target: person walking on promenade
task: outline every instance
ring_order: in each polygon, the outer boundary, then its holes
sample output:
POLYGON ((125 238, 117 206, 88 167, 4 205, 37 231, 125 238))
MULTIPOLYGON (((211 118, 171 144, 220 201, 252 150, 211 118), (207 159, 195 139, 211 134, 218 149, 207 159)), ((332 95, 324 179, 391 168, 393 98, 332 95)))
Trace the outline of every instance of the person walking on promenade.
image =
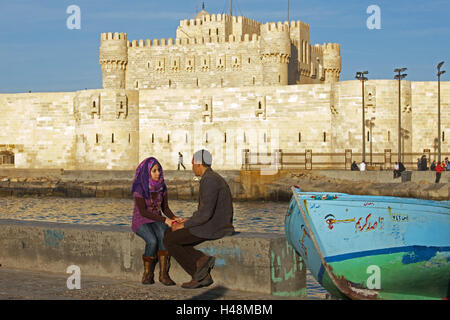
POLYGON ((153 157, 149 157, 140 163, 136 170, 131 191, 133 195, 134 207, 132 221, 132 231, 140 237, 146 242, 145 251, 142 257, 144 265, 144 271, 141 282, 144 284, 154 284, 154 271, 158 258, 160 268, 159 281, 165 285, 176 285, 169 276, 170 260, 170 256, 163 243, 163 236, 165 231, 171 226, 174 221, 180 221, 183 219, 178 218, 173 214, 168 205, 168 195, 162 168, 158 160, 153 157), (162 216, 161 209, 167 217, 162 216))
POLYGON ((438 161, 438 162, 435 169, 436 173, 436 178, 435 183, 439 183, 441 176, 443 170, 444 172, 444 168, 440 161, 438 161))
POLYGON ((180 169, 180 164, 184 169, 185 171, 186 169, 186 168, 183 163, 183 154, 182 156, 181 152, 179 152, 178 165, 178 172, 180 169))
POLYGON ((192 281, 181 284, 183 288, 192 289, 211 285, 214 282, 209 271, 214 267, 215 257, 206 255, 193 247, 208 240, 219 239, 234 233, 233 220, 233 208, 231 191, 225 180, 217 173, 211 169, 212 157, 210 153, 206 150, 200 150, 195 153, 192 160, 194 174, 201 177, 200 183, 198 208, 191 217, 181 223, 173 223, 171 230, 165 231, 164 243, 170 253, 187 273, 192 277, 192 281))
POLYGON ((446 171, 450 171, 450 162, 447 156, 445 159, 445 163, 444 161, 445 165, 446 171))

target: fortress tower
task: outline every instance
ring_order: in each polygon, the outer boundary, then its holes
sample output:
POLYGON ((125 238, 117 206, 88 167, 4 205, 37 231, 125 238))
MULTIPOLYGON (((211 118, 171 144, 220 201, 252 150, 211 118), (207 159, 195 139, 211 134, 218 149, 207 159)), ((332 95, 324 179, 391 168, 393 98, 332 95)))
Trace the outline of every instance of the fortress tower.
POLYGON ((102 71, 102 80, 103 88, 124 89, 125 87, 125 78, 128 59, 127 33, 119 33, 115 32, 113 37, 113 33, 101 33, 101 41, 99 53, 99 61, 102 71))
POLYGON ((291 53, 291 45, 289 31, 289 26, 281 23, 276 24, 274 23, 268 23, 261 26, 260 58, 262 65, 263 81, 263 85, 288 85, 288 66, 291 53))
POLYGON ((339 77, 341 70, 341 63, 340 48, 340 44, 335 43, 322 44, 324 64, 325 78, 325 83, 339 82, 339 77))

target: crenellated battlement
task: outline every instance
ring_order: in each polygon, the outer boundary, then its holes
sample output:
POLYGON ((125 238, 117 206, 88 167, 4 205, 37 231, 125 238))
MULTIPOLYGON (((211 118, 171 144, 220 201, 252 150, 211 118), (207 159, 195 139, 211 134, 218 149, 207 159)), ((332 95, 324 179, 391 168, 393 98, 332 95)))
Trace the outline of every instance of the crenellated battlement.
POLYGON ((261 27, 261 31, 268 32, 288 32, 289 30, 289 24, 288 22, 284 23, 280 22, 276 23, 275 22, 271 22, 269 23, 263 24, 261 27))
POLYGON ((142 48, 159 47, 176 46, 199 45, 203 45, 207 43, 216 43, 221 44, 230 42, 235 43, 254 43, 260 41, 260 36, 256 34, 248 35, 250 34, 246 34, 241 37, 234 35, 229 35, 228 38, 216 36, 208 37, 199 37, 190 39, 188 38, 179 39, 167 38, 156 39, 136 40, 128 41, 126 45, 130 48, 142 48))
POLYGON ((111 40, 127 40, 127 33, 123 33, 115 32, 114 34, 111 32, 107 32, 109 33, 101 33, 101 39, 102 41, 111 40))

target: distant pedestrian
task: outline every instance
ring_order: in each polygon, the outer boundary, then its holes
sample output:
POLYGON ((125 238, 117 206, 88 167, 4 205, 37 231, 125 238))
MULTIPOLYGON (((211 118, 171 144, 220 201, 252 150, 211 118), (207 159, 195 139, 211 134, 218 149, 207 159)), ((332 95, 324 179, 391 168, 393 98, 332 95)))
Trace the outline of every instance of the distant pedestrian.
POLYGON ((181 152, 179 152, 178 163, 178 170, 180 170, 180 164, 184 169, 185 171, 186 169, 183 163, 183 154, 182 156, 181 152))
POLYGON ((432 171, 435 171, 436 167, 436 162, 434 159, 430 167, 431 172, 432 171))
POLYGON ((351 171, 359 171, 358 164, 357 166, 356 161, 353 161, 352 165, 351 166, 351 171))
POLYGON ((417 158, 417 170, 420 171, 421 171, 421 159, 419 158, 417 158))
POLYGON ((435 183, 439 183, 441 176, 442 171, 444 171, 444 169, 440 161, 439 160, 436 166, 436 178, 435 183))
POLYGON ((428 170, 427 161, 426 155, 423 155, 421 158, 421 171, 426 171, 428 170))
POLYGON ((450 163, 448 157, 446 157, 444 162, 445 164, 446 171, 450 171, 450 163))
POLYGON ((361 162, 359 168, 360 166, 360 171, 366 171, 366 165, 365 161, 363 161, 361 162))
POLYGON ((397 162, 395 162, 394 167, 393 173, 393 177, 394 179, 401 176, 399 163, 397 162))

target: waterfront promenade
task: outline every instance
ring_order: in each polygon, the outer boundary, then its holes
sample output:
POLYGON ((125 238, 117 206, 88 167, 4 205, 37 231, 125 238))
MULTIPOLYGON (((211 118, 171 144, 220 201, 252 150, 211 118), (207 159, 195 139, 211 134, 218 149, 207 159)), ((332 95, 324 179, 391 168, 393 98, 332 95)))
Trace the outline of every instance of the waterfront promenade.
POLYGON ((181 288, 180 285, 167 287, 157 281, 152 285, 142 285, 138 279, 130 281, 104 277, 82 276, 80 289, 68 289, 66 283, 70 274, 25 270, 2 267, 0 269, 0 300, 70 300, 74 299, 79 300, 312 300, 323 299, 323 296, 317 295, 306 297, 279 297, 268 294, 241 291, 228 289, 223 286, 214 284, 209 287, 189 290, 181 288))

